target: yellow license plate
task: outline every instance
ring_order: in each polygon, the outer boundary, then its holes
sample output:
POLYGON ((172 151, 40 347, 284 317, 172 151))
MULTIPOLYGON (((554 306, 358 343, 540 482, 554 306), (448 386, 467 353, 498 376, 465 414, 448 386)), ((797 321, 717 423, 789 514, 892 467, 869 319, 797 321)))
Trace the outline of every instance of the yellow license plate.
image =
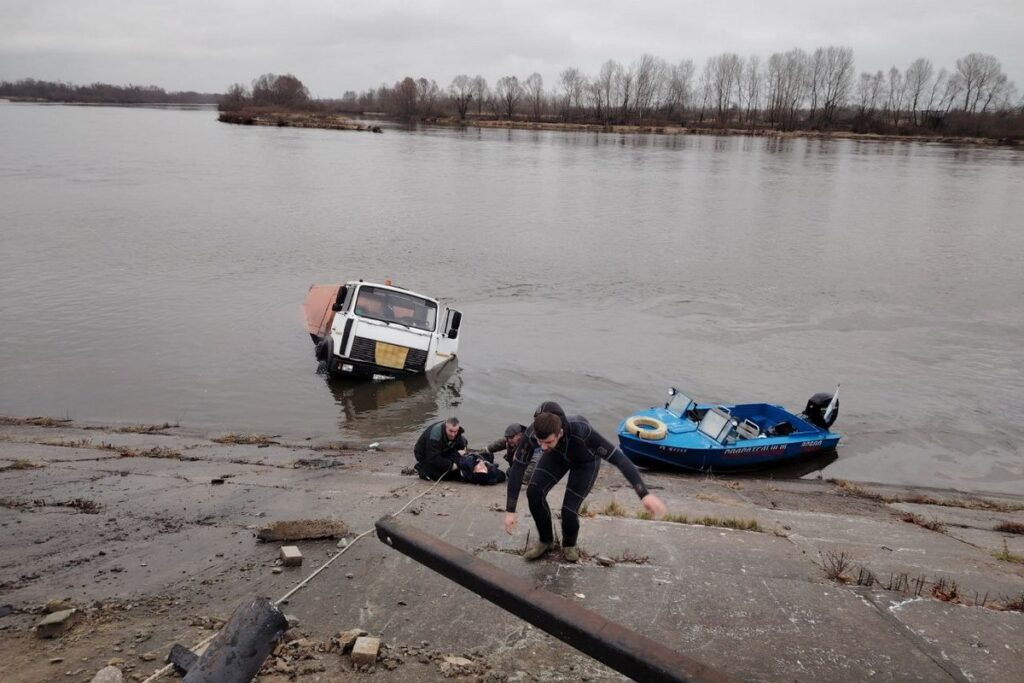
POLYGON ((404 368, 409 348, 377 341, 375 348, 375 362, 381 366, 396 369, 404 368))

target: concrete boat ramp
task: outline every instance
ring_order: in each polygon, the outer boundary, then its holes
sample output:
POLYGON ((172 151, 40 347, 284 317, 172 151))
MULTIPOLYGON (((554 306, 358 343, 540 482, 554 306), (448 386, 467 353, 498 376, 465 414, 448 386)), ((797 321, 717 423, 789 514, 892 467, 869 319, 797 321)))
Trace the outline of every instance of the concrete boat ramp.
MULTIPOLYGON (((298 620, 259 675, 259 681, 437 680, 522 681, 620 680, 623 676, 390 548, 365 531, 432 486, 401 471, 411 465, 411 444, 383 442, 380 447, 234 434, 197 434, 171 427, 110 427, 41 419, 0 420, 0 667, 4 681, 88 681, 109 663, 121 670, 125 680, 144 681, 160 668, 174 643, 192 646, 213 634, 242 602, 257 595, 278 599, 333 557, 331 564, 281 606, 298 620), (261 543, 256 531, 271 522, 306 519, 341 520, 352 531, 341 538, 261 543), (355 631, 380 638, 381 650, 372 666, 360 665, 344 650, 345 633, 355 631), (48 614, 72 609, 75 617, 48 639, 34 629, 48 614), (297 545, 303 556, 302 566, 281 566, 280 546, 297 545)), ((605 467, 589 500, 579 543, 586 556, 579 565, 564 563, 557 552, 534 564, 520 558, 532 525, 524 499, 516 536, 502 531, 504 488, 441 483, 400 512, 400 520, 741 681, 1020 681, 1024 657, 1024 535, 995 529, 1024 529, 1024 498, 816 480, 722 479, 646 473, 648 483, 669 505, 669 520, 638 519, 641 506, 615 470, 605 467)))

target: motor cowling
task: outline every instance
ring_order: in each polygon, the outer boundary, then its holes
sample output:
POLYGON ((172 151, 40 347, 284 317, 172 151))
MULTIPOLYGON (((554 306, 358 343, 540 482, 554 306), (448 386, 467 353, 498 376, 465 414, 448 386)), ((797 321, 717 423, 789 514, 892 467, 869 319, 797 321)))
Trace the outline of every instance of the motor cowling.
POLYGON ((839 402, 837 398, 833 411, 826 420, 825 414, 830 403, 834 395, 824 392, 820 392, 815 394, 809 399, 803 412, 802 417, 812 424, 822 429, 828 430, 837 419, 839 410, 839 402))

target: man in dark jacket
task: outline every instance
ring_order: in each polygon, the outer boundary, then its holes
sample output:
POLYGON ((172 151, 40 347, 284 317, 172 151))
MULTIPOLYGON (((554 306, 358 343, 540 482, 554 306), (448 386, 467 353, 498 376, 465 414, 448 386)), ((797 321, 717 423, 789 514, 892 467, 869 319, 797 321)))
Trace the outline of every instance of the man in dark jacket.
POLYGON ((527 488, 528 503, 538 529, 539 542, 524 553, 524 560, 536 560, 546 554, 553 544, 552 516, 546 498, 551 488, 568 473, 568 481, 562 507, 562 549, 564 558, 570 562, 577 562, 581 556, 576 545, 579 529, 579 510, 597 478, 601 460, 606 460, 617 467, 628 481, 646 509, 656 518, 666 512, 665 504, 656 496, 648 492, 636 467, 618 447, 614 446, 592 428, 586 418, 579 416, 566 416, 560 405, 554 402, 544 402, 537 410, 533 423, 518 446, 509 472, 505 524, 506 533, 513 533, 517 520, 516 507, 524 474, 537 449, 542 454, 527 488))
POLYGON ((436 481, 451 473, 457 476, 459 468, 458 464, 460 456, 464 455, 467 448, 467 441, 464 435, 464 431, 456 417, 451 417, 444 421, 435 423, 425 429, 415 444, 414 453, 416 461, 415 469, 421 478, 436 481))
POLYGON ((492 455, 501 451, 506 451, 505 460, 511 465, 513 455, 526 430, 525 426, 518 423, 513 423, 506 427, 503 438, 498 439, 487 446, 486 452, 492 455))

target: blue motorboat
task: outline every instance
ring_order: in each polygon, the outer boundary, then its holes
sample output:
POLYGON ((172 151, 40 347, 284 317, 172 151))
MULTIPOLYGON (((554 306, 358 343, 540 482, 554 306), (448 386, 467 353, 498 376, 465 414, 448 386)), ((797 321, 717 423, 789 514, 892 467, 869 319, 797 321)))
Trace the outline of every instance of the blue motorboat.
POLYGON ((835 393, 818 393, 811 397, 803 413, 798 416, 775 404, 757 403, 729 405, 701 404, 674 388, 669 390, 670 399, 664 406, 641 411, 623 420, 618 429, 620 445, 625 454, 637 465, 652 468, 723 472, 757 470, 834 451, 841 436, 829 430, 838 415, 838 386, 835 393))

